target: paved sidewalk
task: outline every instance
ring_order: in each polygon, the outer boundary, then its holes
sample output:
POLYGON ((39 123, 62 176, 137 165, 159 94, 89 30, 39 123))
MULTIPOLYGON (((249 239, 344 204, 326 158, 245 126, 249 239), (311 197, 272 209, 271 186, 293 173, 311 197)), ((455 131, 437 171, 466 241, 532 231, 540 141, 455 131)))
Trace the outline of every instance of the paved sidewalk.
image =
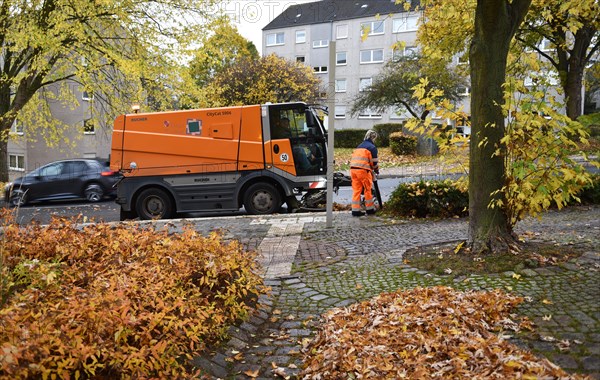
POLYGON ((226 239, 239 239, 247 249, 259 250, 267 284, 272 287, 271 296, 261 299, 261 309, 249 321, 231 329, 231 340, 204 357, 196 358, 194 363, 214 379, 248 379, 255 375, 262 379, 296 377, 302 366, 300 350, 303 341, 312 337, 320 315, 330 308, 344 306, 372 297, 382 292, 418 286, 448 285, 458 289, 509 289, 528 298, 517 312, 530 317, 537 325, 536 335, 515 342, 545 356, 571 373, 584 373, 600 380, 600 207, 578 207, 545 213, 541 220, 529 219, 520 223, 515 230, 536 239, 563 244, 576 244, 587 248, 584 255, 561 266, 519 270, 519 280, 512 276, 512 272, 486 276, 472 275, 466 281, 432 274, 403 264, 402 254, 412 247, 465 239, 468 227, 466 219, 450 219, 437 221, 417 220, 393 220, 376 217, 352 218, 349 212, 334 212, 333 228, 325 228, 325 213, 275 215, 260 217, 247 216, 189 220, 200 231, 207 232, 215 229, 217 222, 226 239))

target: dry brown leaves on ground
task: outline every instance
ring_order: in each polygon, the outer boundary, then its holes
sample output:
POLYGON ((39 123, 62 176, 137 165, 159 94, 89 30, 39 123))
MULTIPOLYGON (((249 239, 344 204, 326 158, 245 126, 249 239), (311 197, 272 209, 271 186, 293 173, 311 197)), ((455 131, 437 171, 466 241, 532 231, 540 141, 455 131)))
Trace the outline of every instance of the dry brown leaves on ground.
POLYGON ((531 324, 525 319, 520 325, 510 319, 509 311, 520 303, 523 299, 499 291, 460 292, 447 287, 421 288, 382 294, 373 299, 344 308, 333 309, 323 316, 324 322, 315 339, 303 348, 305 367, 300 377, 304 379, 415 379, 439 378, 446 379, 574 379, 582 377, 571 376, 546 359, 537 357, 505 340, 507 330, 516 331, 531 324))

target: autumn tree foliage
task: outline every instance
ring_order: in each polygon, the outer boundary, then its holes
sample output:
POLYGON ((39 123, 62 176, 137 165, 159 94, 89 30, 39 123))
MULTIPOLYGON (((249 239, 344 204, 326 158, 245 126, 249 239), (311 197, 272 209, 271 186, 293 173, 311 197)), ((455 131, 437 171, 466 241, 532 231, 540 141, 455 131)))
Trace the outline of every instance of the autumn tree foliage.
POLYGON ((202 40, 202 46, 194 52, 194 56, 189 65, 190 72, 196 84, 201 87, 207 85, 220 73, 238 60, 247 59, 254 60, 259 58, 259 54, 253 43, 240 35, 235 26, 233 26, 228 18, 219 18, 211 25, 207 25, 207 28, 211 30, 211 34, 206 36, 202 40))
MULTIPOLYGON (((435 57, 456 56, 468 57, 471 87, 471 134, 469 144, 469 240, 472 250, 479 252, 507 251, 514 243, 513 226, 527 214, 535 215, 555 203, 560 207, 576 197, 576 192, 590 180, 588 173, 568 156, 579 150, 578 144, 587 144, 587 135, 580 125, 561 113, 560 93, 553 84, 543 59, 525 48, 515 37, 528 13, 531 0, 482 2, 444 1, 422 2, 426 22, 421 25, 418 33, 425 54, 435 57), (530 84, 525 84, 528 78, 533 78, 530 84)), ((423 81, 416 89, 415 95, 430 107, 441 117, 456 120, 454 115, 464 118, 461 111, 452 109, 453 105, 436 100, 442 94, 424 90, 423 81)), ((570 11, 576 13, 576 3, 570 11)))
POLYGON ((257 297, 266 292, 255 258, 256 252, 245 252, 237 241, 227 243, 216 233, 205 238, 191 229, 175 234, 149 226, 94 224, 82 227, 64 219, 55 219, 49 226, 3 224, 0 263, 0 379, 91 378, 198 378, 197 372, 190 364, 190 359, 225 338, 229 326, 247 318, 257 297))
POLYGON ((414 96, 414 87, 420 83, 420 78, 428 77, 427 91, 434 89, 440 89, 449 101, 459 101, 461 97, 459 91, 460 86, 466 86, 466 81, 460 71, 455 67, 450 66, 448 61, 421 56, 410 56, 388 61, 384 67, 374 79, 372 85, 358 94, 354 101, 351 113, 356 114, 365 109, 370 109, 382 112, 388 109, 407 111, 412 117, 424 120, 430 111, 414 96))
POLYGON ((600 53, 600 4, 595 0, 555 0, 551 1, 543 0, 534 0, 523 25, 517 34, 516 39, 527 49, 536 52, 542 60, 549 63, 557 74, 558 80, 566 97, 566 115, 575 120, 582 114, 583 108, 582 86, 586 68, 600 53))
POLYGON ((174 59, 183 48, 205 34, 200 21, 213 16, 204 11, 214 1, 194 0, 144 1, 122 0, 115 1, 65 0, 26 1, 7 0, 0 2, 0 181, 8 180, 7 145, 9 131, 16 119, 27 129, 34 128, 44 131, 50 142, 60 141, 62 136, 48 133, 61 125, 50 111, 51 104, 69 108, 78 101, 77 95, 84 91, 94 95, 94 102, 98 110, 94 116, 98 122, 98 127, 110 127, 115 115, 129 109, 132 103, 151 99, 153 107, 159 108, 172 102, 172 95, 178 84, 177 65, 174 59))
MULTIPOLYGON (((542 61, 548 65, 543 71, 535 68, 530 68, 524 73, 534 77, 538 75, 547 76, 550 72, 555 74, 558 83, 566 99, 565 106, 567 115, 574 120, 582 113, 582 88, 586 67, 598 57, 600 45, 600 6, 596 0, 533 0, 524 21, 515 34, 514 53, 519 54, 534 52, 538 61, 542 61)), ((474 32, 473 14, 475 14, 476 0, 467 1, 429 1, 423 3, 427 22, 422 25, 419 31, 419 39, 428 47, 426 51, 434 56, 462 54, 466 57, 469 43, 474 32)), ((515 66, 509 65, 508 72, 514 75, 516 70, 522 70, 520 65, 515 66)))
POLYGON ((298 62, 293 62, 272 54, 256 60, 250 59, 239 60, 220 73, 210 85, 214 95, 213 105, 223 106, 236 105, 273 103, 297 101, 314 102, 319 94, 320 81, 310 68, 298 62))

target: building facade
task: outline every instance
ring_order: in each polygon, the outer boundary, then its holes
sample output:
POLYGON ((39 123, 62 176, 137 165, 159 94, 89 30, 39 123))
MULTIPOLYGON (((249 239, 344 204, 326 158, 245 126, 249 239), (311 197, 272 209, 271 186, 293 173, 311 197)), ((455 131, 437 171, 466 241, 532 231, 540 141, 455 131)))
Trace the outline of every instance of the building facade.
POLYGON ((313 68, 314 72, 321 77, 324 87, 322 92, 335 91, 335 109, 336 129, 367 129, 376 124, 392 122, 401 122, 408 117, 402 110, 390 110, 384 113, 364 109, 356 115, 351 114, 353 100, 359 93, 369 87, 386 62, 398 55, 409 56, 417 52, 416 35, 420 13, 413 11, 406 11, 393 0, 325 0, 317 2, 293 5, 263 28, 263 55, 275 54, 286 59, 301 62, 313 68), (336 40, 335 84, 329 84, 329 40, 336 40))
MULTIPOLYGON (((98 120, 96 116, 100 109, 94 104, 94 96, 83 91, 76 91, 77 103, 72 107, 65 106, 60 104, 50 104, 51 114, 65 126, 61 140, 50 146, 46 142, 45 131, 41 130, 33 125, 22 125, 15 122, 9 135, 8 147, 9 181, 19 177, 30 171, 50 162, 63 159, 76 158, 109 159, 111 136, 110 132, 113 128, 97 127, 98 120)), ((55 89, 49 88, 44 91, 52 91, 55 89)))

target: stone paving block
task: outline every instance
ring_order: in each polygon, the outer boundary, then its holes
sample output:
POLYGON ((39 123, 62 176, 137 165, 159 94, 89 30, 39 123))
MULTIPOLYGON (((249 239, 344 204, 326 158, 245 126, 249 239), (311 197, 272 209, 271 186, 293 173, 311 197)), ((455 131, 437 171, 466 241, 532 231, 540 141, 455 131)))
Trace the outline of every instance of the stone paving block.
MULTIPOLYGON (((267 278, 267 285, 273 287, 273 295, 267 299, 268 307, 264 312, 269 315, 272 310, 279 310, 279 322, 274 325, 268 321, 251 320, 252 324, 259 328, 255 337, 247 336, 247 361, 254 360, 262 366, 258 378, 273 379, 269 359, 275 359, 299 364, 298 355, 289 355, 300 347, 297 343, 302 338, 289 330, 305 331, 312 335, 312 330, 294 322, 312 319, 310 327, 317 327, 321 314, 334 307, 346 306, 384 291, 421 286, 452 283, 451 278, 433 275, 404 264, 399 256, 406 249, 428 244, 437 244, 465 239, 468 229, 467 220, 413 221, 394 224, 384 223, 377 218, 355 220, 346 212, 334 213, 334 229, 324 228, 325 216, 285 215, 232 219, 232 227, 227 226, 232 236, 247 234, 246 238, 259 231, 261 239, 252 243, 257 247, 263 243, 267 257, 265 264, 268 269, 284 263, 280 256, 282 247, 293 250, 291 245, 281 244, 281 240, 291 235, 298 238, 299 246, 290 256, 290 261, 303 266, 300 271, 267 278), (370 233, 380 238, 365 241, 364 233, 370 233), (282 318, 292 313, 297 319, 289 322, 282 318), (295 225, 304 223, 302 232, 295 225), (286 236, 271 236, 268 232, 280 234, 286 236)), ((523 340, 523 344, 546 356, 558 355, 567 367, 573 365, 573 359, 579 366, 569 370, 583 370, 584 365, 576 353, 591 358, 588 372, 598 373, 594 366, 600 341, 600 308, 592 290, 600 289, 599 272, 593 270, 593 265, 578 267, 570 265, 563 268, 528 268, 516 271, 524 277, 516 282, 510 277, 481 275, 468 277, 469 282, 457 282, 455 286, 467 289, 487 289, 512 287, 516 293, 530 297, 532 301, 519 307, 519 314, 523 313, 536 321, 546 315, 553 315, 553 319, 539 326, 538 332, 546 336, 571 340, 571 351, 559 352, 556 342, 545 342, 532 338, 523 340), (581 338, 582 345, 574 345, 575 338, 581 338), (567 317, 568 313, 575 310, 581 313, 567 317), (550 306, 541 302, 545 299, 552 301, 550 306)), ((526 219, 517 225, 516 232, 531 231, 539 234, 540 239, 547 235, 568 242, 570 230, 575 230, 577 234, 595 238, 597 244, 599 208, 582 213, 550 212, 540 220, 526 219), (565 228, 563 220, 571 224, 565 228)), ((236 378, 240 368, 235 363, 229 374, 230 378, 236 378)), ((594 251, 590 251, 589 259, 593 264, 600 261, 594 251)))
POLYGON ((573 357, 559 354, 560 355, 557 355, 551 356, 551 361, 564 369, 569 370, 573 370, 578 368, 579 367, 579 363, 573 357))
POLYGON ((600 371, 600 356, 596 355, 595 356, 591 356, 583 358, 582 362, 584 369, 591 371, 600 371))
POLYGON ((229 374, 229 370, 224 367, 213 362, 205 358, 200 357, 198 358, 194 358, 191 362, 192 366, 200 369, 204 372, 213 376, 214 377, 225 379, 229 374))

